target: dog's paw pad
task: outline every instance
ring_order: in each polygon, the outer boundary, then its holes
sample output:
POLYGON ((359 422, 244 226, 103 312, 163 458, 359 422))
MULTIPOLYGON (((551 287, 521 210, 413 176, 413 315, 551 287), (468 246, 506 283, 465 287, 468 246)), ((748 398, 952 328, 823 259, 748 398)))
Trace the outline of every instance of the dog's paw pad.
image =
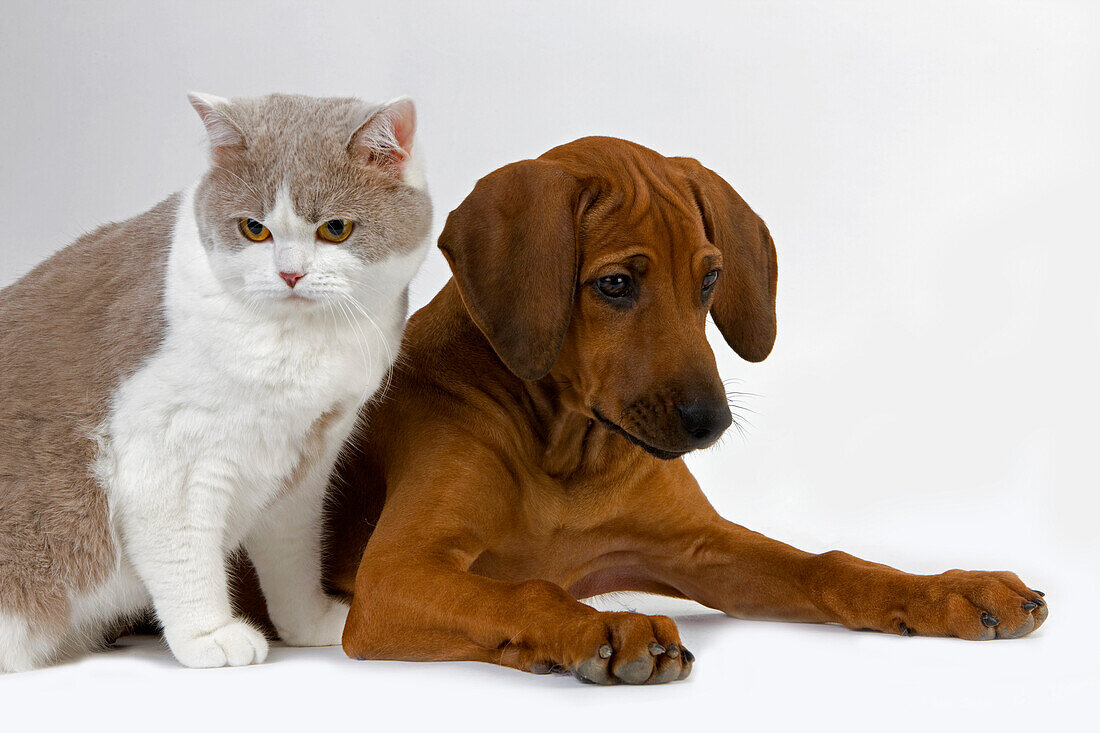
POLYGON ((578 661, 570 665, 570 670, 577 679, 590 683, 606 685, 622 683, 629 684, 659 684, 686 678, 690 673, 694 656, 680 645, 674 622, 664 617, 652 617, 631 613, 607 613, 593 619, 598 624, 585 631, 593 636, 600 636, 610 639, 610 643, 588 646, 589 651, 578 661))
POLYGON ((937 576, 930 576, 925 579, 908 606, 904 622, 897 622, 901 633, 940 636, 953 636, 974 640, 1015 639, 1027 636, 1042 625, 1049 613, 1047 605, 1039 593, 1026 587, 1014 573, 952 570, 937 576))

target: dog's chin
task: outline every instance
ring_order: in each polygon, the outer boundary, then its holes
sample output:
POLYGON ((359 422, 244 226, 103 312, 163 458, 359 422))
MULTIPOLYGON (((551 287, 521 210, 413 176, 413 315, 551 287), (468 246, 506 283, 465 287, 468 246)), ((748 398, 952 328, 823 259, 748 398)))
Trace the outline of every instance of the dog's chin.
POLYGON ((639 447, 649 454, 661 460, 674 460, 681 457, 686 454, 690 450, 672 451, 656 447, 632 434, 619 425, 611 421, 605 417, 597 410, 593 410, 593 415, 603 424, 626 439, 631 443, 639 447))

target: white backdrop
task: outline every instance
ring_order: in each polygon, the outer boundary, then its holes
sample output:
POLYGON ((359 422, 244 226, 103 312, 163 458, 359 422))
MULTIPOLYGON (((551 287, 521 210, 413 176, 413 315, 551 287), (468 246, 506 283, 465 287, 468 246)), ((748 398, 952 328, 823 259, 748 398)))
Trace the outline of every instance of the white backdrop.
MULTIPOLYGON (((131 216, 192 181, 206 165, 202 128, 183 95, 191 88, 230 97, 281 91, 383 99, 407 92, 417 100, 439 233, 446 215, 487 171, 589 133, 626 137, 668 154, 690 154, 726 177, 769 224, 780 254, 779 338, 772 356, 759 366, 742 363, 714 337, 722 372, 753 394, 750 430, 688 460, 718 509, 733 520, 815 551, 838 548, 922 573, 957 567, 1012 570, 1048 594, 1052 617, 1028 640, 982 644, 849 633, 836 628, 737 622, 686 604, 626 597, 603 604, 673 611, 699 660, 692 681, 662 688, 600 689, 473 664, 351 663, 337 650, 275 650, 261 669, 184 671, 152 642, 43 671, 0 678, 3 719, 181 730, 241 723, 481 726, 485 728, 694 724, 914 729, 1066 724, 1100 689, 1100 651, 1091 617, 1097 602, 1097 435, 1100 308, 1096 294, 1100 103, 1100 14, 1090 2, 731 3, 121 2, 4 2, 0 31, 0 286, 11 283, 43 258, 101 222, 131 216)), ((414 285, 413 307, 425 304, 449 274, 435 251, 414 285)))

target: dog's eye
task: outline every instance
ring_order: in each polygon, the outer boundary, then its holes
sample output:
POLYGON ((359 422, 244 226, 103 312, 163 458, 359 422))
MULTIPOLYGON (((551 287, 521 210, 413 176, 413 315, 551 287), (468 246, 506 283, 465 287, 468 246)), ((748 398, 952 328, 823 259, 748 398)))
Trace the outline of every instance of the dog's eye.
POLYGON ((256 242, 263 242, 271 236, 270 231, 260 222, 251 218, 243 218, 239 220, 239 227, 242 235, 251 241, 256 242))
POLYGON ((320 238, 331 243, 339 243, 344 241, 351 235, 354 225, 352 221, 345 219, 334 219, 325 222, 318 228, 317 233, 320 238))
POLYGON ((601 293, 607 297, 612 298, 619 298, 624 297, 630 294, 632 289, 631 280, 627 275, 610 275, 598 278, 596 282, 596 286, 601 293))
POLYGON ((705 275, 702 284, 702 289, 704 293, 711 289, 717 280, 721 271, 716 269, 709 272, 705 275))

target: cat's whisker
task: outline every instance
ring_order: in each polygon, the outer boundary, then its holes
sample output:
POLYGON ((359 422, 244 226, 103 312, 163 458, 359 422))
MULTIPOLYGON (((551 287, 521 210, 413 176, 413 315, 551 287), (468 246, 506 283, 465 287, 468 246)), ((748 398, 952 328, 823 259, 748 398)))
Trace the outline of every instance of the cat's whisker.
POLYGON ((387 294, 381 291, 372 284, 349 275, 347 278, 350 282, 367 290, 372 294, 377 296, 386 297, 387 294))
MULTIPOLYGON (((366 370, 372 369, 373 363, 369 342, 365 333, 361 330, 350 312, 345 309, 341 301, 337 299, 336 304, 339 305, 347 321, 353 329, 355 338, 360 347, 362 353, 364 345, 367 349, 363 355, 366 370)), ((360 397, 360 404, 365 403, 370 397, 369 379, 364 385, 364 390, 360 397)))
POLYGON ((348 302, 358 309, 378 334, 386 352, 387 358, 387 364, 391 365, 391 368, 387 370, 383 378, 383 383, 380 389, 379 399, 384 399, 388 393, 389 388, 392 380, 392 366, 395 362, 394 356, 388 342, 385 334, 376 322, 361 304, 348 297, 348 302))

